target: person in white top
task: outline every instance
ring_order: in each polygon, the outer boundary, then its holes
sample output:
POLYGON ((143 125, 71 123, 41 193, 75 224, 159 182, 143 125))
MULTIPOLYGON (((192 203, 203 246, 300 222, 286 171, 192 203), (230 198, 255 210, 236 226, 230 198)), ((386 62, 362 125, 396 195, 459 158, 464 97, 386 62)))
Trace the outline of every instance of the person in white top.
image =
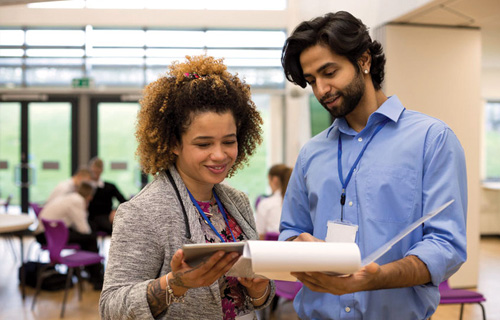
POLYGON ((280 223, 283 198, 286 191, 286 187, 292 171, 292 169, 283 164, 276 164, 270 168, 268 173, 269 185, 273 195, 263 199, 257 204, 256 213, 256 223, 257 231, 261 240, 265 239, 265 233, 279 233, 279 227, 280 223))
POLYGON ((78 192, 73 192, 58 196, 50 202, 45 205, 41 212, 39 218, 41 222, 41 218, 53 220, 63 220, 66 226, 76 232, 83 234, 91 234, 91 229, 87 221, 88 211, 87 213, 88 202, 92 199, 93 190, 92 186, 85 182, 84 182, 79 185, 78 192))
MULTIPOLYGON (((42 232, 36 235, 37 241, 41 244, 46 244, 46 240, 41 219, 56 220, 62 220, 67 227, 69 232, 68 237, 68 243, 78 244, 82 250, 98 252, 97 239, 96 234, 92 232, 87 219, 88 215, 87 208, 90 201, 93 195, 93 188, 91 184, 85 181, 80 183, 77 192, 70 193, 57 197, 45 205, 39 216, 39 227, 37 231, 42 232)), ((88 267, 87 270, 90 276, 90 281, 94 284, 94 289, 99 290, 102 288, 103 276, 103 269, 101 263, 88 267)))
POLYGON ((53 190, 49 196, 45 203, 46 204, 63 195, 76 192, 78 188, 83 181, 91 181, 91 174, 89 169, 83 167, 78 169, 70 179, 60 182, 53 190))

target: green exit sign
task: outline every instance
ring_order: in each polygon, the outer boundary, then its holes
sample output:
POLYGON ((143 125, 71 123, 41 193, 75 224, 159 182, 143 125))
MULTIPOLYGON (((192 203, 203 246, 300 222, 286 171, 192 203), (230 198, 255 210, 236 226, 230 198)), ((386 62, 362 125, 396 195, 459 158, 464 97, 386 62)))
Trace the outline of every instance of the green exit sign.
POLYGON ((72 87, 75 88, 90 88, 93 84, 93 80, 90 78, 74 78, 76 79, 72 79, 72 87))

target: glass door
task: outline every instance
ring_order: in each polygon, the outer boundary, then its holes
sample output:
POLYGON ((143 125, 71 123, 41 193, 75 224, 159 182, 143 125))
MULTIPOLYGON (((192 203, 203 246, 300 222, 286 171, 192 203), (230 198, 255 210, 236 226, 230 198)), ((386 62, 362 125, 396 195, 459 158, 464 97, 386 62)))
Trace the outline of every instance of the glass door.
POLYGON ((30 102, 28 105, 28 135, 29 147, 27 168, 29 172, 29 202, 44 203, 52 191, 59 182, 69 179, 74 171, 72 167, 72 104, 69 102, 30 102))
POLYGON ((127 199, 136 194, 147 181, 147 176, 142 175, 139 164, 135 156, 135 152, 137 147, 137 142, 135 136, 135 126, 139 104, 138 102, 120 102, 119 97, 112 99, 95 99, 92 104, 92 113, 91 120, 93 124, 91 143, 91 152, 93 156, 98 156, 104 161, 104 169, 102 175, 103 180, 115 184, 120 191, 127 199))
POLYGON ((13 211, 28 212, 29 202, 35 202, 43 204, 54 187, 60 182, 70 178, 75 166, 77 157, 76 134, 75 116, 76 101, 70 98, 60 99, 56 98, 50 99, 44 95, 44 101, 16 101, 0 103, 0 200, 12 196, 11 203, 13 211))
POLYGON ((0 203, 3 204, 0 209, 0 213, 4 211, 6 202, 9 201, 9 208, 19 208, 20 204, 20 195, 18 186, 16 185, 15 168, 20 164, 21 150, 21 102, 0 102, 0 203))

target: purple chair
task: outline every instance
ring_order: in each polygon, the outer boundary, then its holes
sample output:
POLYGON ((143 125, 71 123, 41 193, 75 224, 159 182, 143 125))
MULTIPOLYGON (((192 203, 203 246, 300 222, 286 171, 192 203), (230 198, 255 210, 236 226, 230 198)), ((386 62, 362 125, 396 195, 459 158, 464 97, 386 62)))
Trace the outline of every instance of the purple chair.
MULTIPOLYGON (((68 290, 74 271, 78 279, 79 287, 79 300, 81 300, 82 282, 81 280, 80 269, 85 266, 100 263, 104 258, 97 253, 81 250, 65 256, 61 256, 61 252, 67 242, 69 234, 68 229, 62 220, 47 220, 42 218, 42 222, 44 226, 48 249, 50 254, 50 265, 55 265, 59 264, 68 266, 65 290, 60 317, 64 316, 65 307, 68 290)), ((31 309, 33 310, 44 278, 51 274, 44 272, 48 266, 39 272, 36 290, 33 300, 31 309)))
POLYGON ((293 300, 303 285, 301 282, 291 282, 287 281, 275 280, 276 290, 276 296, 284 298, 288 300, 293 300))
POLYGON ((43 208, 43 207, 38 204, 39 203, 29 202, 29 205, 33 210, 37 218, 38 218, 38 217, 40 213, 43 208))
POLYGON ((267 232, 265 235, 265 236, 264 240, 273 241, 277 241, 279 236, 279 233, 275 232, 267 232))
POLYGON ((440 304, 461 304, 460 315, 460 320, 462 320, 464 304, 469 303, 478 303, 482 310, 483 320, 486 320, 485 309, 481 302, 487 301, 481 293, 475 291, 459 289, 453 289, 449 287, 448 280, 444 280, 439 286, 439 290, 441 295, 440 304))
MULTIPOLYGON (((29 202, 29 205, 33 210, 37 218, 38 218, 43 208, 43 207, 38 204, 39 203, 29 202)), ((81 247, 77 244, 69 243, 65 245, 63 249, 75 250, 79 250, 80 248, 81 247)), ((48 250, 48 246, 45 244, 40 244, 42 250, 48 250)))
POLYGON ((4 202, 1 203, 2 206, 4 206, 5 213, 8 213, 8 208, 12 199, 12 195, 10 194, 9 194, 4 202))

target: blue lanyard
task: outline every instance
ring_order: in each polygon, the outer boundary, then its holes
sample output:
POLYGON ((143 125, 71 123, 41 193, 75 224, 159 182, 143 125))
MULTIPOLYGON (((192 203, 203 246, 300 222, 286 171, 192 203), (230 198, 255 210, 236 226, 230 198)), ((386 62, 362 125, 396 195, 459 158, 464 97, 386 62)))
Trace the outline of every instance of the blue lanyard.
POLYGON ((345 204, 346 196, 346 190, 348 185, 350 181, 355 168, 356 168, 367 147, 374 137, 387 123, 390 119, 386 119, 378 125, 369 139, 363 147, 354 163, 348 173, 346 180, 344 181, 343 177, 342 168, 342 147, 341 134, 339 131, 338 144, 338 173, 340 181, 342 185, 342 192, 340 200, 341 208, 341 221, 343 221, 343 209, 345 204))
MULTIPOLYGON (((216 235, 220 238, 221 242, 226 242, 223 238, 221 234, 219 233, 203 211, 195 199, 187 188, 186 188, 191 199, 193 203, 196 207, 200 214, 204 219, 207 224, 209 225, 216 235)), ((213 194, 216 200, 218 207, 222 214, 228 228, 231 234, 234 243, 235 241, 236 243, 236 239, 229 225, 226 213, 218 197, 214 191, 213 190, 213 194)))

